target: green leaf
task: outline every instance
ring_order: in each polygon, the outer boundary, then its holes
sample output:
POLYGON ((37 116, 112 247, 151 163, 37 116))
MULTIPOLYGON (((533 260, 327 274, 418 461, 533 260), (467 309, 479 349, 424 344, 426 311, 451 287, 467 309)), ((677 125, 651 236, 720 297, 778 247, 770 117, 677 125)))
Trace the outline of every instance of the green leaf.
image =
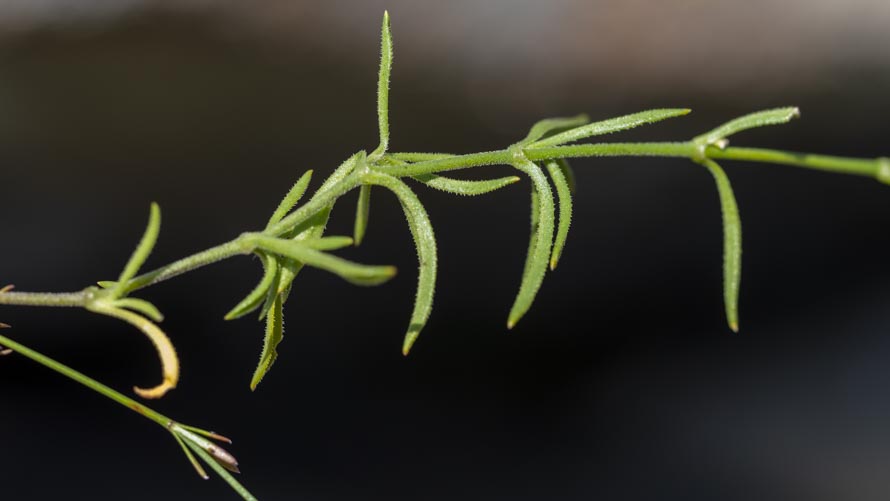
MULTIPOLYGON (((302 241, 320 238, 324 231, 331 212, 330 206, 317 213, 311 218, 295 228, 287 237, 295 241, 302 241)), ((278 281, 277 292, 284 293, 290 289, 291 284, 303 267, 302 263, 289 259, 282 260, 281 273, 278 281)), ((264 307, 263 312, 260 317, 264 315, 268 308, 264 307)))
POLYGON ((121 297, 125 292, 125 288, 128 281, 134 277, 150 254, 157 240, 160 228, 160 210, 158 204, 153 202, 151 205, 149 222, 145 231, 136 249, 129 259, 111 292, 111 297, 121 297))
POLYGON ((565 175, 564 166, 560 161, 548 161, 546 166, 551 179, 556 189, 558 199, 559 211, 558 227, 550 259, 550 269, 554 270, 556 267, 563 251, 571 222, 573 205, 571 195, 571 187, 565 175))
POLYGON ((528 134, 520 143, 527 145, 546 137, 579 127, 589 123, 589 117, 585 114, 581 114, 573 117, 561 117, 544 119, 534 124, 531 128, 528 134))
POLYGON ((405 152, 393 153, 387 155, 388 158, 405 162, 416 162, 438 160, 455 156, 454 154, 442 153, 405 152))
POLYGON ((576 177, 573 170, 567 160, 563 159, 556 159, 557 162, 568 184, 570 194, 574 195, 576 191, 576 177))
POLYGON ((421 174, 412 178, 419 181, 432 188, 457 195, 474 196, 489 193, 519 181, 520 177, 512 176, 495 179, 478 181, 474 180, 459 180, 436 175, 437 174, 421 174))
POLYGON ((210 479, 206 472, 197 460, 190 450, 179 436, 175 433, 170 433, 181 447, 184 453, 191 464, 201 478, 205 480, 210 479))
POLYGON ((255 240, 257 246, 265 251, 293 259, 309 266, 331 272, 352 283, 359 285, 377 285, 394 277, 396 273, 396 268, 392 266, 377 266, 358 264, 314 249, 302 242, 259 235, 255 240))
POLYGON ((304 244, 316 250, 323 251, 329 251, 338 250, 347 247, 352 246, 354 242, 352 237, 344 236, 327 236, 323 237, 303 240, 304 244))
POLYGON ((796 107, 786 107, 761 111, 749 114, 730 121, 712 130, 693 139, 694 142, 705 145, 716 145, 722 148, 726 146, 725 138, 742 131, 748 129, 771 125, 784 124, 795 118, 800 117, 800 110, 796 107))
POLYGON ((271 216, 266 226, 267 229, 279 222, 299 201, 305 193, 307 189, 313 173, 313 170, 307 170, 298 180, 287 193, 271 216))
POLYGON ((368 223, 370 206, 371 186, 369 185, 361 185, 359 195, 357 206, 354 228, 354 241, 356 246, 360 245, 365 235, 368 223))
POLYGON ((268 291, 274 287, 279 271, 278 262, 266 254, 259 252, 258 255, 263 267, 264 273, 258 285, 240 302, 230 311, 224 316, 225 320, 231 320, 239 318, 255 310, 261 306, 268 293, 268 291))
POLYGON ((382 173, 372 172, 367 176, 367 182, 385 187, 396 195, 401 204, 416 246, 419 264, 418 284, 413 312, 403 344, 403 354, 407 355, 427 322, 432 310, 437 270, 437 251, 434 231, 425 208, 409 186, 397 178, 382 173))
POLYGON ((114 306, 131 310, 141 313, 156 322, 162 322, 164 318, 163 314, 151 303, 145 300, 137 298, 123 298, 113 301, 114 306))
POLYGON ((537 165, 520 155, 514 155, 514 166, 519 170, 527 174, 531 178, 535 195, 532 199, 533 207, 532 223, 537 218, 537 225, 533 224, 528 256, 519 291, 509 315, 507 325, 511 329, 529 309, 544 279, 550 258, 554 230, 555 210, 552 192, 543 171, 537 165), (533 217, 536 209, 538 217, 533 217))
POLYGON ((686 109, 655 109, 596 122, 566 131, 534 142, 528 145, 529 148, 538 148, 554 146, 577 141, 589 137, 602 135, 625 130, 675 117, 687 115, 692 110, 686 109))
POLYGON ((391 30, 389 15, 387 11, 384 12, 381 33, 381 59, 378 82, 378 94, 377 107, 380 142, 379 146, 370 155, 372 159, 377 159, 385 153, 388 147, 389 139, 389 121, 388 117, 389 91, 393 54, 391 30))
POLYGON ((724 281, 724 298, 727 321, 731 330, 737 332, 739 328, 738 309, 738 303, 741 275, 741 260, 742 246, 741 223, 738 208, 730 182, 722 168, 715 161, 705 158, 701 163, 710 171, 716 181, 721 205, 724 237, 724 261, 723 265, 724 281))
POLYGON ((283 314, 282 299, 281 295, 276 295, 271 307, 266 317, 266 328, 263 347, 259 362, 251 381, 250 385, 251 391, 255 390, 258 385, 268 372, 278 356, 277 347, 283 339, 283 314))

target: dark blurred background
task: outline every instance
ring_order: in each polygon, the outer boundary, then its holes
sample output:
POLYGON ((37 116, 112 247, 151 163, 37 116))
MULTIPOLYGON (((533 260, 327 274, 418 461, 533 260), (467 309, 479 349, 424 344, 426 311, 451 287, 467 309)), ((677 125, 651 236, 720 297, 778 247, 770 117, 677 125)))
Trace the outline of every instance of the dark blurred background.
MULTIPOLYGON (((376 289, 357 288, 316 270, 302 273, 286 309, 286 335, 278 362, 255 394, 247 386, 261 346, 262 326, 249 319, 227 323, 221 318, 254 284, 260 269, 252 258, 230 260, 144 291, 168 316, 163 325, 178 348, 184 369, 180 387, 153 407, 179 420, 232 435, 246 485, 262 499, 451 499, 876 500, 890 496, 890 188, 870 180, 774 166, 726 162, 743 216, 745 244, 740 334, 729 333, 722 316, 720 211, 713 181, 705 170, 685 160, 606 159, 575 161, 579 190, 572 230, 561 265, 546 281, 532 310, 511 333, 503 325, 519 281, 527 240, 527 182, 481 198, 460 199, 418 187, 438 232, 441 265, 435 312, 410 357, 399 355, 416 279, 414 249, 396 200, 377 190, 366 244, 343 254, 362 262, 398 264, 402 273, 392 282, 376 289)), ((516 140, 539 118, 587 112, 596 120, 652 107, 692 107, 693 115, 625 134, 620 139, 681 141, 742 113, 780 105, 799 105, 804 118, 790 125, 740 134, 734 144, 870 157, 890 154, 886 126, 890 103, 890 5, 884 0, 619 1, 347 2, 160 0, 3 0, 0 4, 0 183, 3 200, 0 280, 24 291, 73 290, 116 276, 143 230, 150 201, 159 201, 165 215, 161 239, 148 265, 160 265, 261 226, 291 183, 309 167, 321 178, 352 152, 376 146, 375 83, 382 9, 392 14, 396 54, 392 90, 393 149, 468 152, 502 147, 516 140)), ((20 356, 0 358, 0 499, 235 499, 221 480, 199 481, 170 437, 150 422, 20 356)), ((81 311, 2 307, 0 320, 13 325, 8 335, 119 389, 156 384, 159 369, 151 345, 130 327, 81 311)), ((338 204, 329 233, 351 232, 355 194, 338 204)))

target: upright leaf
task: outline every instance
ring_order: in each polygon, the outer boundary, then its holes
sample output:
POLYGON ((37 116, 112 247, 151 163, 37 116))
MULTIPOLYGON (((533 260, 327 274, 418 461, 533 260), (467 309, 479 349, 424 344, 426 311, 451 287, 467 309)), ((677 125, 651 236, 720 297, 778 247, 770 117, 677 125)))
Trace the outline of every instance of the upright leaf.
POLYGON ((520 143, 523 144, 530 144, 541 139, 585 125, 589 123, 589 117, 585 114, 581 114, 573 117, 563 117, 543 119, 535 123, 531 128, 528 134, 520 143))
POLYGON ((782 124, 800 116, 800 110, 796 107, 786 107, 761 111, 749 114, 735 119, 725 123, 718 127, 706 133, 696 137, 693 141, 705 145, 718 145, 726 138, 741 131, 764 126, 782 124))
POLYGON ((150 254, 157 240, 160 228, 160 210, 158 204, 153 202, 151 205, 149 221, 145 231, 137 247, 131 256, 110 293, 111 297, 119 297, 125 294, 127 282, 135 276, 150 254))
POLYGON ((416 246, 419 264, 418 284, 414 308, 406 335, 403 344, 403 354, 408 354, 428 319, 432 309, 433 300, 437 270, 437 251, 435 237, 431 223, 424 207, 410 188, 403 182, 397 178, 384 174, 374 172, 368 175, 367 182, 382 186, 393 192, 400 201, 416 246))
POLYGON ((373 159, 377 159, 385 153, 388 147, 389 139, 389 123, 388 116, 389 90, 393 53, 390 20, 388 12, 384 11, 381 33, 381 59, 378 82, 378 94, 377 107, 380 142, 379 146, 370 155, 373 159))
POLYGON ((687 115, 691 110, 687 109, 655 109, 592 123, 572 129, 535 141, 528 146, 532 148, 548 147, 576 141, 589 137, 602 135, 625 130, 675 117, 687 115))
POLYGON ((724 261, 723 265, 724 283, 724 298, 727 321, 731 330, 737 332, 739 328, 738 311, 738 303, 741 275, 741 260, 742 246, 741 223, 738 208, 730 182, 722 168, 715 161, 705 158, 702 163, 710 172, 715 179, 721 204, 724 240, 724 261))
POLYGON ((262 278, 256 287, 240 302, 225 315, 225 320, 231 320, 239 318, 255 310, 261 306, 269 290, 274 287, 276 278, 278 277, 279 270, 278 261, 264 253, 257 253, 262 264, 264 272, 262 278))
POLYGON ((271 216, 266 226, 267 229, 279 222, 299 201, 305 193, 307 189, 313 173, 312 169, 304 173, 287 193, 271 216))

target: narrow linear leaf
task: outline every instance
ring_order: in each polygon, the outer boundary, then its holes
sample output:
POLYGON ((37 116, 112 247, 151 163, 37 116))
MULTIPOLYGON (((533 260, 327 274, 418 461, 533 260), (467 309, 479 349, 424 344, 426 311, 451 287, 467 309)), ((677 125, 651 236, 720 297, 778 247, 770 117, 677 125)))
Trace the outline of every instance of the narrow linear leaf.
POLYGON ((547 137, 582 126, 589 123, 589 117, 585 114, 581 114, 573 117, 561 117, 544 119, 537 122, 532 126, 528 134, 520 143, 523 144, 530 144, 543 138, 547 137))
POLYGON ((260 307, 265 299, 268 291, 274 287, 279 271, 279 267, 277 261, 264 253, 257 253, 262 264, 264 272, 260 281, 254 289, 241 301, 224 316, 225 320, 231 320, 240 318, 260 307))
POLYGON ((404 339, 402 351, 404 355, 408 354, 419 336, 431 313, 432 309, 437 271, 437 250, 434 232, 428 214, 420 201, 407 184, 396 178, 382 173, 372 173, 367 177, 368 182, 385 187, 394 193, 399 200, 402 207, 415 243, 419 263, 418 284, 414 307, 408 329, 404 339))
POLYGON ((377 285, 394 277, 396 273, 396 268, 392 266, 365 265, 352 262, 314 249, 299 241, 289 240, 263 236, 256 236, 256 246, 266 251, 296 260, 306 265, 334 273, 344 279, 358 285, 377 285))
POLYGON ((738 309, 738 303, 741 275, 741 260, 742 246, 741 223, 737 203, 729 180, 722 168, 715 161, 705 158, 702 163, 711 173, 715 179, 721 204, 724 239, 724 260, 723 264, 724 284, 724 298, 727 321, 731 330, 737 333, 739 328, 738 309))
POLYGON ((212 458, 210 454, 191 442, 186 441, 187 446, 209 466, 225 481, 229 484, 231 488, 241 496, 245 501, 257 501, 257 498, 251 494, 248 490, 235 479, 230 472, 212 458))
POLYGON ((655 109, 588 124, 530 143, 528 147, 533 148, 548 147, 577 141, 585 138, 607 134, 625 130, 675 117, 687 115, 692 110, 686 109, 655 109))
POLYGON ((532 241, 529 246, 529 252, 519 291, 508 317, 507 327, 512 328, 529 309, 544 279, 550 258, 554 230, 555 210, 553 196, 546 178, 542 170, 537 165, 521 156, 514 155, 514 166, 531 177, 535 195, 532 199, 533 204, 537 205, 538 223, 532 230, 532 241))
POLYGON ((576 177, 574 171, 571 167, 568 161, 564 159, 557 159, 556 161, 566 180, 568 184, 569 188, 569 193, 573 196, 576 192, 577 187, 576 184, 576 177))
POLYGON ((371 189, 371 185, 361 185, 359 192, 359 196, 357 205, 354 229, 354 241, 356 246, 360 245, 366 232, 369 218, 371 189))
POLYGON ((180 446, 192 466, 201 478, 205 480, 209 480, 209 477, 204 469, 197 460, 191 451, 180 437, 175 433, 171 433, 171 434, 180 446))
POLYGON ((417 162, 434 160, 438 160, 454 156, 454 154, 444 153, 406 152, 399 153, 392 153, 387 155, 388 158, 405 162, 417 162))
POLYGON ((516 176, 511 176, 489 180, 461 180, 439 176, 435 174, 421 174, 412 178, 419 181, 432 188, 457 195, 472 196, 486 194, 518 182, 520 178, 516 176))
POLYGON ((567 237, 571 222, 573 207, 570 185, 564 173, 563 166, 557 161, 549 161, 546 166, 551 179, 556 189, 559 209, 559 215, 557 231, 550 259, 550 269, 554 270, 556 267, 563 251, 567 237))
POLYGON ((157 240, 160 228, 160 210, 158 204, 153 202, 151 205, 149 221, 145 231, 136 249, 131 256, 118 279, 111 293, 112 297, 119 297, 124 294, 127 282, 134 277, 150 254, 157 240))
POLYGON ((303 174, 287 193, 273 213, 266 226, 267 229, 271 227, 277 223, 293 209, 305 193, 307 189, 313 173, 311 169, 303 174))
POLYGON ((98 281, 97 284, 100 287, 104 289, 108 289, 114 287, 119 282, 115 281, 111 281, 105 280, 107 281, 98 281))
MULTIPOLYGON (((331 212, 330 205, 302 224, 297 226, 291 234, 287 235, 292 240, 300 242, 320 238, 324 232, 331 212)), ((278 294, 281 294, 285 301, 288 296, 293 282, 304 266, 303 263, 287 258, 281 260, 281 267, 277 286, 274 291, 278 294)), ((270 294, 260 313, 260 319, 263 318, 271 305, 271 300, 274 299, 274 294, 270 294)))
POLYGON ((381 32, 381 58, 378 82, 378 94, 377 107, 380 142, 379 146, 372 152, 371 157, 376 159, 384 154, 388 148, 389 138, 389 121, 388 112, 390 80, 393 55, 391 29, 389 13, 386 10, 384 13, 381 32))
POLYGON ((533 184, 530 191, 530 227, 529 242, 522 276, 524 277, 529 273, 535 253, 535 249, 538 241, 540 217, 540 203, 536 188, 533 184))
POLYGON ((132 298, 128 297, 115 300, 114 305, 121 308, 125 308, 131 310, 141 313, 156 322, 161 322, 164 318, 163 314, 151 303, 145 300, 137 298, 132 298))
POLYGON ((800 110, 796 107, 784 107, 756 112, 740 117, 725 123, 714 129, 693 139, 694 142, 706 145, 718 145, 726 138, 737 133, 748 129, 771 125, 784 124, 795 118, 800 117, 800 110))
POLYGON ((304 243, 311 248, 321 251, 330 251, 342 249, 353 245, 354 241, 352 237, 344 236, 325 236, 323 237, 303 240, 304 243))
POLYGON ((278 356, 277 347, 283 339, 283 315, 282 298, 280 294, 277 294, 266 317, 266 327, 263 347, 258 365, 255 371, 250 384, 250 388, 253 392, 273 365, 278 356))

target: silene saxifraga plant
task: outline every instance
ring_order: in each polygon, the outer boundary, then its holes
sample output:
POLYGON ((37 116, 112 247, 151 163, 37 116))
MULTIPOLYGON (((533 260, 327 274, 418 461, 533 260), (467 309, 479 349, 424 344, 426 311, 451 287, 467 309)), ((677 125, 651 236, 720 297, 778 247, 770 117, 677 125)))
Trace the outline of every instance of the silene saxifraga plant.
MULTIPOLYGON (((684 142, 577 142, 688 114, 688 109, 655 109, 590 123, 587 115, 545 119, 533 125, 526 137, 503 149, 466 154, 390 152, 388 110, 392 47, 388 14, 383 14, 382 53, 378 84, 379 145, 369 153, 361 150, 347 159, 307 198, 313 171, 306 171, 289 190, 261 230, 241 233, 237 238, 142 274, 138 273, 155 245, 160 229, 160 209, 152 203, 146 232, 116 280, 68 293, 15 292, 12 285, 0 288, 0 304, 51 307, 76 307, 124 321, 144 333, 158 350, 163 380, 154 388, 133 388, 142 399, 158 399, 177 385, 180 369, 176 352, 169 338, 158 326, 164 317, 152 303, 131 295, 139 290, 218 261, 241 255, 256 255, 264 270, 258 284, 224 316, 226 320, 238 319, 252 313, 265 323, 265 335, 259 363, 249 385, 254 390, 277 359, 276 347, 283 339, 283 310, 295 279, 305 266, 326 270, 356 285, 371 286, 382 284, 397 274, 394 266, 358 264, 336 256, 333 251, 361 243, 368 227, 372 192, 390 192, 400 201, 418 254, 419 272, 415 303, 401 351, 407 356, 431 314, 437 275, 437 247, 431 219, 410 183, 465 196, 483 195, 519 182, 526 175, 530 181, 530 238, 518 292, 506 320, 510 329, 528 312, 548 271, 555 270, 565 246, 571 221, 575 176, 567 159, 622 156, 683 157, 702 166, 715 180, 722 214, 724 243, 723 286, 726 320, 732 332, 739 329, 738 298, 741 275, 742 234, 738 208, 729 180, 717 161, 740 160, 786 165, 870 177, 890 185, 890 158, 862 159, 729 146, 729 137, 748 129, 785 123, 800 116, 795 107, 771 109, 740 117, 684 142), (359 190, 353 236, 325 235, 326 223, 337 201, 354 190, 359 190), (448 176, 449 172, 495 165, 514 166, 520 175, 480 181, 459 180, 448 176)), ((201 461, 215 471, 244 499, 256 499, 230 473, 239 471, 237 460, 216 442, 231 442, 221 435, 179 423, 61 363, 0 335, 0 355, 20 354, 82 384, 163 426, 172 436, 200 476, 208 478, 201 461)))

